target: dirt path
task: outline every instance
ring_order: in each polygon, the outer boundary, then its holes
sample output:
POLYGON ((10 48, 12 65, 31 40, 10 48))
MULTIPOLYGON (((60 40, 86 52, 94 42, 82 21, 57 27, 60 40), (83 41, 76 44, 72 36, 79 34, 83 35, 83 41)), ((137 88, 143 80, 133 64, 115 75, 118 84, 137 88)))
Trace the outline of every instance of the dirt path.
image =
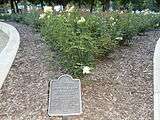
MULTIPOLYGON (((152 74, 153 70, 153 65, 152 61, 155 44, 160 36, 160 31, 152 31, 144 33, 146 36, 135 37, 131 47, 123 47, 118 49, 113 53, 101 61, 99 61, 96 68, 92 73, 92 75, 86 77, 85 80, 94 81, 87 85, 82 85, 83 101, 83 106, 84 112, 81 116, 77 117, 76 116, 69 119, 76 120, 153 120, 153 78, 152 74)), ((62 73, 59 67, 49 67, 51 63, 56 65, 55 61, 51 61, 52 56, 46 48, 46 45, 41 42, 40 37, 29 27, 22 25, 11 23, 16 27, 20 33, 21 38, 21 42, 19 50, 16 58, 9 74, 0 92, 0 120, 58 120, 61 118, 49 118, 47 114, 48 96, 48 83, 49 79, 57 77, 62 74, 62 73)))

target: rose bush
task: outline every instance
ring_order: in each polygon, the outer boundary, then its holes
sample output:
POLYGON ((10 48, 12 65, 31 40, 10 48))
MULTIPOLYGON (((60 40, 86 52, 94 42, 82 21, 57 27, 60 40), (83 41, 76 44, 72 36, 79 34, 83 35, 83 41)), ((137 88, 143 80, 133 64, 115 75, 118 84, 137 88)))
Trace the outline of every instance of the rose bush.
POLYGON ((14 14, 10 16, 8 15, 0 15, 0 19, 12 20, 34 26, 40 30, 43 37, 45 41, 52 49, 56 50, 59 55, 59 61, 63 67, 67 70, 72 74, 77 76, 91 73, 91 70, 94 68, 96 59, 108 53, 112 50, 117 46, 124 43, 126 41, 131 40, 132 37, 145 30, 150 29, 158 28, 160 24, 160 14, 146 10, 140 12, 136 12, 126 13, 120 11, 116 11, 105 13, 87 13, 76 11, 75 6, 71 7, 67 7, 66 11, 59 13, 61 14, 54 13, 51 7, 45 7, 44 12, 40 14, 35 11, 30 12, 32 13, 18 14, 14 14))
POLYGON ((94 62, 96 58, 105 53, 109 51, 116 46, 116 42, 111 40, 111 39, 110 35, 106 32, 104 31, 103 24, 104 24, 101 18, 96 16, 97 15, 82 16, 78 13, 80 12, 68 10, 67 12, 61 13, 61 15, 46 15, 43 20, 42 18, 41 20, 43 24, 41 28, 41 32, 47 44, 54 48, 56 50, 57 50, 60 55, 60 59, 59 60, 63 67, 67 69, 68 71, 74 75, 80 75, 83 73, 87 73, 89 72, 84 72, 84 66, 94 67, 94 62), (46 16, 50 16, 49 18, 46 16))
POLYGON ((93 14, 81 15, 80 12, 76 11, 74 7, 69 8, 64 12, 58 15, 56 14, 46 13, 40 16, 41 26, 41 32, 47 44, 52 48, 57 51, 60 56, 59 60, 63 67, 67 70, 74 75, 90 74, 91 68, 93 68, 95 64, 95 60, 101 56, 107 54, 118 45, 123 42, 131 39, 135 35, 147 29, 151 29, 159 26, 160 14, 144 13, 135 14, 131 13, 113 12, 106 15, 97 13, 93 14))

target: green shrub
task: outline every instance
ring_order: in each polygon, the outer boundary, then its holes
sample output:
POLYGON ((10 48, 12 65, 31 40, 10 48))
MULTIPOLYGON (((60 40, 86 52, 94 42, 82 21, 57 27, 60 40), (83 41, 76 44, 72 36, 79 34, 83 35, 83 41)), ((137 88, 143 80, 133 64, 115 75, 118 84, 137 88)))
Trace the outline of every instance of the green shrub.
POLYGON ((10 19, 10 15, 8 14, 0 14, 0 20, 2 20, 6 21, 10 19))
POLYGON ((48 13, 40 20, 42 25, 41 28, 41 32, 47 44, 58 52, 60 56, 60 62, 68 71, 74 75, 82 75, 82 70, 84 66, 94 67, 95 60, 99 57, 109 52, 113 49, 119 44, 131 38, 140 32, 142 32, 147 29, 151 29, 156 27, 159 25, 160 15, 158 14, 139 14, 125 13, 121 14, 117 12, 114 12, 110 14, 105 15, 99 14, 92 14, 82 15, 78 12, 74 12, 68 13, 64 12, 59 15, 53 15, 50 13, 48 13))
POLYGON ((114 12, 105 18, 107 22, 107 26, 106 27, 108 32, 111 37, 111 38, 116 40, 117 37, 122 37, 123 39, 124 40, 120 39, 119 42, 121 42, 127 40, 129 40, 134 36, 138 34, 139 32, 143 32, 148 29, 152 29, 159 26, 160 15, 158 14, 146 14, 148 15, 141 14, 137 14, 127 13, 123 14, 115 13, 114 12), (112 21, 111 19, 112 17, 112 21))
POLYGON ((34 27, 38 27, 39 25, 39 16, 38 12, 34 11, 32 11, 32 12, 24 14, 21 15, 22 19, 22 22, 25 24, 30 25, 34 27))
POLYGON ((50 46, 59 51, 61 64, 71 73, 73 73, 73 75, 80 75, 82 74, 82 70, 84 66, 88 66, 93 67, 95 59, 101 55, 109 51, 116 46, 116 42, 111 40, 111 39, 110 35, 106 32, 105 31, 103 27, 103 21, 98 17, 94 15, 90 15, 86 17, 82 18, 78 12, 74 12, 69 15, 68 13, 64 13, 60 16, 53 15, 47 15, 44 19, 45 21, 42 26, 41 31, 46 41, 50 46))
POLYGON ((13 21, 21 23, 32 26, 32 27, 36 27, 36 28, 40 26, 39 19, 39 13, 34 10, 29 13, 15 14, 9 14, 11 15, 7 14, 0 15, 0 19, 4 19, 6 21, 13 21))

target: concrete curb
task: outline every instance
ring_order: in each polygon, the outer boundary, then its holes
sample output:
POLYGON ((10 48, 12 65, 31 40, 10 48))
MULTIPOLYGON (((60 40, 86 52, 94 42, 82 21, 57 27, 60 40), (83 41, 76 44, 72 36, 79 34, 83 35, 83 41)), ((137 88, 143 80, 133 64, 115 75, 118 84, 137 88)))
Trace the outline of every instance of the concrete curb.
POLYGON ((7 44, 4 49, 0 52, 0 90, 2 86, 4 81, 6 78, 11 67, 14 60, 19 47, 20 41, 20 36, 18 31, 12 26, 8 24, 1 22, 0 23, 0 29, 4 32, 9 36, 9 40, 7 44))
POLYGON ((154 54, 154 61, 153 59, 154 67, 154 120, 160 120, 160 38, 157 42, 157 43, 154 54))

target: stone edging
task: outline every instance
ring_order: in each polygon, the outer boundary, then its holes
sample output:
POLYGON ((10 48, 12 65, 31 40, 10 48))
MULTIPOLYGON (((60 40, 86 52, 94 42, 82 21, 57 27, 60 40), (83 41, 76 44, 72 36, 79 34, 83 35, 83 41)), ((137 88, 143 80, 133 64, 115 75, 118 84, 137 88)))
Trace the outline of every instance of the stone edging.
POLYGON ((160 120, 160 38, 157 42, 157 43, 154 54, 154 63, 153 61, 154 65, 154 120, 160 120))
POLYGON ((0 52, 0 90, 2 86, 4 81, 6 78, 11 67, 14 60, 19 47, 20 41, 20 36, 18 31, 12 26, 8 24, 1 22, 0 23, 0 29, 9 36, 9 39, 7 44, 4 49, 0 52))

